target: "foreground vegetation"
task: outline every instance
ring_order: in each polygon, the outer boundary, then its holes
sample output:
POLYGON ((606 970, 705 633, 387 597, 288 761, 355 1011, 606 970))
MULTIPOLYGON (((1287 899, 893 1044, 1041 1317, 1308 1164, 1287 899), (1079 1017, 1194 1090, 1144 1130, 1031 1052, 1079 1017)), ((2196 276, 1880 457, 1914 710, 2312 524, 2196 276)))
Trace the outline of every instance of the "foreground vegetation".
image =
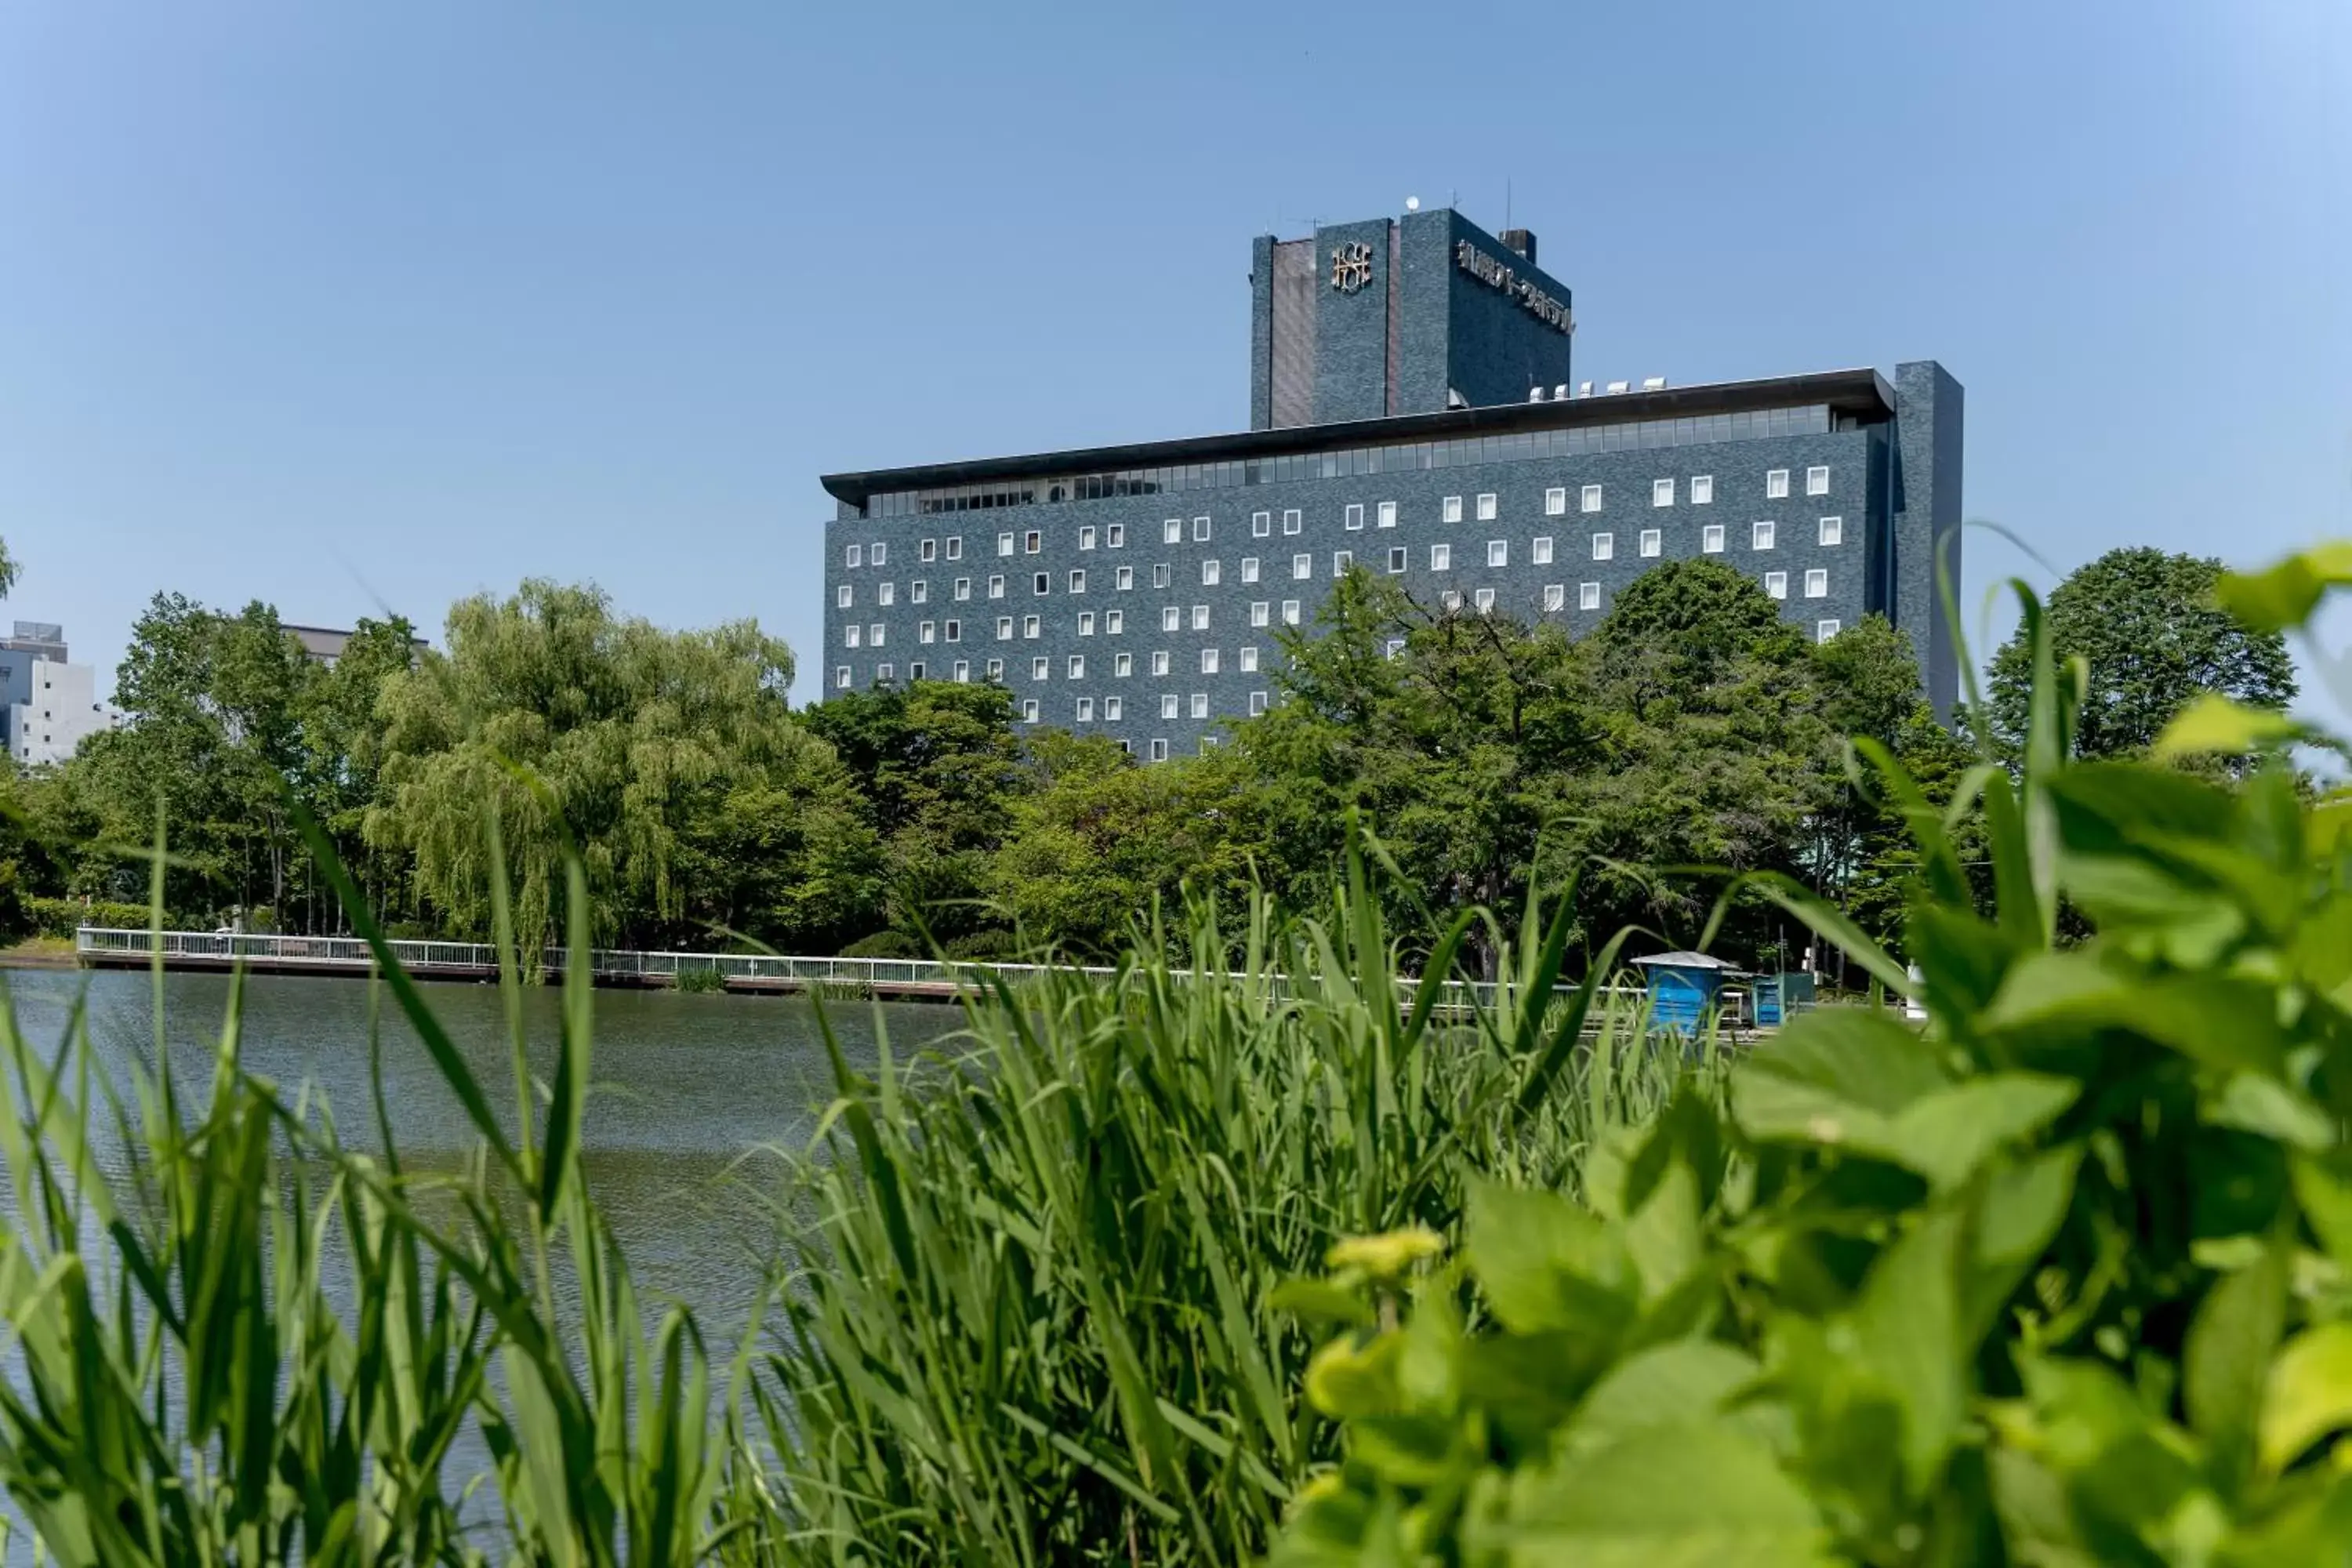
MULTIPOLYGON (((2243 773, 2076 756, 2084 670, 2060 664, 2029 601, 2033 693, 2016 769, 1990 752, 1932 799, 1890 748, 1863 740, 1855 791, 1911 836, 1905 940, 1923 983, 1801 879, 1759 876, 1748 889, 1928 1009, 1925 1033, 1874 1006, 1823 1010, 1741 1057, 1645 1037, 1637 1011, 1602 989, 1618 946, 1583 947, 1578 900, 1527 901, 1510 921, 1424 908, 1367 841, 1305 913, 1195 902, 1181 930, 1139 930, 1111 985, 1065 975, 974 995, 956 1052, 835 1066, 835 1100, 777 1187, 779 1275, 765 1321, 741 1345, 709 1347, 689 1308, 640 1304, 583 1173, 578 1133, 593 1067, 592 994, 568 991, 551 1080, 532 1082, 517 1026, 511 1097, 475 1079, 397 969, 384 982, 481 1136, 480 1154, 455 1173, 403 1165, 383 1106, 327 1109, 242 1069, 233 1005, 213 1061, 108 1079, 77 1017, 61 1045, 2 1033, 0 1142, 14 1202, 0 1246, 0 1304, 21 1369, 0 1385, 0 1482, 50 1557, 73 1564, 1126 1563, 1468 1563, 2307 1564, 2352 1553, 2352 796, 2313 797, 2280 753, 2315 738, 2273 710, 2206 701, 2172 721, 2164 756, 2273 757, 2243 773), (1507 980, 1490 1005, 1444 1012, 1435 984, 1475 953, 1507 980)), ((2318 553, 2222 590, 2258 629, 2300 624, 2328 585, 2352 586, 2352 552, 2318 553)), ((298 803, 288 815, 354 926, 381 942, 372 900, 298 803)), ((501 808, 478 836, 489 929, 509 952, 517 935, 501 808)), ((593 933, 589 866, 559 855, 554 910, 574 943, 593 933)))
MULTIPOLYGON (((1843 740, 1865 736, 1895 751, 1933 799, 1947 796, 1973 755, 1925 709, 1909 641, 1874 617, 1818 647, 1749 576, 1709 557, 1661 564, 1620 595, 1589 637, 1412 602, 1391 580, 1359 573, 1337 586, 1314 628, 1270 631, 1270 712, 1230 724, 1212 752, 1140 768, 1103 738, 1021 728, 1005 689, 928 681, 790 709, 791 653, 750 624, 673 634, 619 614, 601 592, 540 583, 455 606, 435 651, 415 652, 405 622, 368 623, 331 668, 305 660, 266 605, 229 614, 161 595, 139 623, 115 695, 132 721, 51 773, 0 781, 0 930, 68 928, 87 900, 145 902, 146 886, 113 849, 151 841, 160 802, 175 858, 164 890, 175 923, 341 931, 345 917, 300 845, 289 803, 321 823, 380 921, 399 934, 485 940, 490 921, 478 826, 485 801, 500 809, 527 944, 555 930, 567 827, 586 868, 596 937, 611 946, 707 948, 749 938, 789 952, 1002 956, 1024 937, 1107 958, 1123 945, 1130 916, 1190 887, 1236 902, 1262 884, 1304 909, 1329 892, 1350 807, 1376 820, 1409 885, 1444 914, 1559 899, 1576 874, 1580 941, 1639 921, 1687 946, 1736 874, 1771 870, 1804 882, 1896 949, 1915 858, 1902 823, 1848 781, 1843 740)), ((2281 708, 2294 693, 2282 639, 2233 623, 2209 604, 2216 563, 2123 550, 2086 567, 2053 596, 2052 628, 2060 654, 2088 653, 2096 673, 2077 742, 2087 755, 2142 754, 2163 720, 2200 689, 2281 708)), ((1741 897, 1716 938, 1734 957, 1792 966, 1806 933, 1764 902, 1741 897)), ((2015 641, 1998 658, 1980 727, 2013 759, 2030 671, 2015 641)))

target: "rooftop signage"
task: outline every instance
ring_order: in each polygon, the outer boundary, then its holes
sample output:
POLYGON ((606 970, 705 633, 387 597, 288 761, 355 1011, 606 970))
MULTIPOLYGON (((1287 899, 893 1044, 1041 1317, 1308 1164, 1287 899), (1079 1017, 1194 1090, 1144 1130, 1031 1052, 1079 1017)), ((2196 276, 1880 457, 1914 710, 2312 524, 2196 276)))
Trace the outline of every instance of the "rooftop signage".
POLYGON ((1480 281, 1502 292, 1542 322, 1563 333, 1573 332, 1573 318, 1570 308, 1530 279, 1521 278, 1514 268, 1492 258, 1466 238, 1457 241, 1455 251, 1457 268, 1480 281))

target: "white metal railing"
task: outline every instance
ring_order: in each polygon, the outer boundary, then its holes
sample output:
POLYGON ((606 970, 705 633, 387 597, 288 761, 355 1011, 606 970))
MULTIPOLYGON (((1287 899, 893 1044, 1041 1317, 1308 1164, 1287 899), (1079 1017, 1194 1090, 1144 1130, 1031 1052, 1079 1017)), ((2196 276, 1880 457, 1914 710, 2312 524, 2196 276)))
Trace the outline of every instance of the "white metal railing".
MULTIPOLYGON (((995 973, 1016 977, 1055 971, 1108 977, 1119 973, 1110 967, 920 959, 823 957, 591 949, 588 955, 591 973, 600 979, 676 980, 680 974, 701 970, 750 984, 803 988, 829 983, 872 989, 924 986, 956 989, 995 973)), ((82 927, 76 931, 77 953, 88 957, 152 958, 225 963, 244 959, 284 968, 362 972, 376 963, 370 945, 359 937, 211 933, 82 927)), ((490 944, 395 939, 385 943, 394 959, 412 973, 489 975, 498 973, 497 949, 490 944)), ((1456 1006, 1470 999, 1487 1006, 1516 988, 1511 983, 1447 980, 1441 984, 1441 997, 1456 1006)), ((540 955, 542 972, 558 975, 568 968, 568 952, 550 946, 540 955)), ((1398 977, 1401 991, 1417 991, 1418 978, 1398 977)), ((1608 987, 1603 993, 1639 995, 1623 988, 1608 987)))

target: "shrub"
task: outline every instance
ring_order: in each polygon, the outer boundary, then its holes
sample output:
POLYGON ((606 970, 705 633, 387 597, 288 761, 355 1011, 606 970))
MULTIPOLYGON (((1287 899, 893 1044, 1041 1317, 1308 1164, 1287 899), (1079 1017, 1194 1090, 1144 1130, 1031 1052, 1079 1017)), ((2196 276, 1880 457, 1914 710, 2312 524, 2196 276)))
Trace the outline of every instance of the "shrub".
POLYGON ((895 930, 885 930, 866 936, 842 949, 839 956, 853 958, 894 959, 918 958, 925 955, 920 944, 908 933, 895 930))
POLYGON ((945 945, 944 953, 947 958, 970 962, 1018 963, 1034 955, 1026 951, 1015 932, 1003 930, 986 929, 963 934, 951 940, 945 945))
MULTIPOLYGON (((1433 1237, 1334 1250, 1331 1274, 1287 1299, 1345 1325, 1307 1373, 1313 1405, 1348 1424, 1344 1458, 1315 1479, 1274 1557, 1277 1564, 1604 1563, 2158 1564, 2343 1563, 2352 1544, 2352 795, 2307 807, 2282 754, 2235 792, 2152 764, 2067 763, 2081 668, 2055 669, 2036 604, 2024 616, 2040 666, 2023 770, 1974 774, 1994 864, 1993 907, 1975 908, 1950 827, 1883 752, 1868 758, 1916 837, 1924 870, 1906 931, 1929 1020, 1923 1031, 1882 1010, 1811 1012, 1738 1068, 1726 1109, 1686 1095, 1654 1127, 1614 1134, 1589 1165, 1580 1201, 1542 1184, 1475 1187, 1457 1259, 1432 1268, 1433 1237), (2062 900, 2096 931, 2072 948, 2056 940, 2062 900)), ((2172 748, 2240 753, 2305 738, 2288 720, 2210 700, 2175 720, 2172 748)), ((1783 887, 1774 894, 1895 992, 1905 973, 1830 910, 1783 887)))
MULTIPOLYGON (((78 899, 35 897, 23 900, 26 921, 36 935, 71 940, 79 927, 88 926, 112 929, 144 931, 151 926, 151 910, 148 905, 99 900, 87 903, 78 899)), ((173 928, 173 921, 167 916, 166 928, 173 928)))
POLYGON ((705 964, 680 968, 674 976, 673 988, 680 993, 700 994, 723 993, 726 989, 726 976, 718 967, 705 964))

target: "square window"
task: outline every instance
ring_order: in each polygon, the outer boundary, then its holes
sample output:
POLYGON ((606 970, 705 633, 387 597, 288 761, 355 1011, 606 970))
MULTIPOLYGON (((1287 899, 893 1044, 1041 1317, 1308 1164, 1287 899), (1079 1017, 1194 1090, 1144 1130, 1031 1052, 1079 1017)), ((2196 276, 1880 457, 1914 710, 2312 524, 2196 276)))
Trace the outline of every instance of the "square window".
POLYGON ((1117 696, 1104 698, 1104 715, 1107 721, 1116 721, 1121 719, 1123 714, 1123 698, 1117 696))
POLYGON ((1093 701, 1091 698, 1081 697, 1076 700, 1076 720, 1080 722, 1090 721, 1093 717, 1093 701))
POLYGON ((1788 469, 1774 469, 1767 473, 1767 499, 1783 499, 1788 496, 1790 474, 1788 469))
POLYGON ((1045 595, 1050 594, 1050 573, 1040 572, 1033 574, 1033 591, 1035 595, 1045 595))
POLYGON ((1171 656, 1165 649, 1152 652, 1150 672, 1155 676, 1167 676, 1171 669, 1171 656))
POLYGON ((1818 542, 1822 546, 1834 546, 1842 543, 1842 517, 1830 516, 1820 518, 1818 542))
POLYGON ((1601 603, 1601 587, 1598 583, 1589 582, 1579 584, 1579 605, 1580 610, 1598 610, 1601 603))
POLYGON ((1247 645, 1239 649, 1239 668, 1244 672, 1256 672, 1259 668, 1259 648, 1255 645, 1247 645))
POLYGON ((1543 595, 1543 608, 1548 612, 1558 612, 1563 610, 1565 605, 1565 593, 1564 584, 1554 584, 1545 585, 1543 595))
POLYGON ((1268 705, 1269 694, 1262 690, 1250 692, 1249 702, 1249 713, 1253 716, 1260 715, 1265 712, 1268 705))
POLYGON ((1067 592, 1073 595, 1082 595, 1086 590, 1086 572, 1082 569, 1072 569, 1067 574, 1067 592))
POLYGON ((1346 531, 1360 531, 1364 526, 1364 506, 1360 503, 1349 503, 1344 509, 1343 526, 1346 531))
POLYGON ((1592 537, 1591 543, 1592 560, 1608 560, 1613 558, 1613 534, 1607 532, 1597 532, 1592 537))
POLYGON ((909 667, 909 677, 910 680, 919 681, 925 679, 927 666, 921 661, 913 661, 909 667))
POLYGON ((1811 496, 1827 495, 1830 490, 1830 469, 1828 466, 1811 466, 1806 470, 1806 495, 1811 496))
POLYGON ((1162 631, 1172 632, 1181 629, 1181 608, 1176 605, 1171 605, 1162 607, 1161 616, 1162 631))
POLYGON ((1114 678, 1126 678, 1131 676, 1132 665, 1132 654, 1122 652, 1114 656, 1113 672, 1114 678))
POLYGON ((1023 622, 1023 634, 1024 639, 1034 640, 1041 637, 1041 617, 1037 615, 1032 614, 1024 616, 1023 622))
POLYGON ((1003 658, 992 658, 986 661, 985 671, 986 678, 989 681, 997 682, 1003 679, 1004 667, 1003 658))
POLYGON ((1174 719, 1180 716, 1180 698, 1175 693, 1165 693, 1160 696, 1160 716, 1164 719, 1174 719))
POLYGON ((1002 574, 991 575, 988 580, 988 595, 992 600, 1002 599, 1005 594, 1005 578, 1002 574))
POLYGON ((1259 601, 1250 603, 1249 624, 1255 627, 1263 627, 1270 625, 1270 602, 1259 601))
POLYGON ((854 590, 851 584, 844 584, 836 588, 836 606, 842 608, 851 607, 854 602, 854 590))
POLYGON ((1009 557, 1014 553, 1014 535, 1010 532, 1003 532, 998 535, 998 546, 997 552, 1000 557, 1009 557))
POLYGON ((1042 534, 1040 531, 1031 530, 1024 533, 1024 550, 1026 553, 1034 554, 1040 552, 1042 548, 1042 534))
POLYGON ((887 606, 895 603, 895 583, 884 582, 878 585, 877 597, 879 605, 887 606))
POLYGON ((1603 489, 1600 484, 1589 484, 1581 487, 1580 499, 1580 510, 1588 514, 1601 511, 1603 504, 1603 489))
POLYGON ((1768 551, 1774 548, 1775 525, 1772 521, 1759 521, 1752 524, 1752 549, 1759 551, 1768 551))
POLYGON ((884 645, 886 629, 883 624, 876 623, 868 626, 868 646, 879 647, 884 645))
POLYGON ((1221 562, 1215 559, 1206 559, 1202 562, 1202 582, 1203 585, 1217 585, 1221 579, 1221 562))
POLYGON ((1648 529, 1641 531, 1639 538, 1639 554, 1644 558, 1656 558, 1662 553, 1662 531, 1658 529, 1648 529))
POLYGON ((1654 479, 1653 493, 1653 503, 1654 508, 1671 508, 1675 503, 1675 480, 1670 478, 1654 479))
POLYGON ((845 561, 847 568, 856 568, 862 565, 863 545, 852 543, 846 546, 845 552, 845 561))
POLYGON ((1784 600, 1787 596, 1787 574, 1782 570, 1765 573, 1763 579, 1764 588, 1769 596, 1776 600, 1784 600))
POLYGON ((1115 586, 1118 591, 1124 592, 1132 591, 1134 581, 1134 567, 1126 565, 1116 568, 1115 586))
POLYGON ((1043 681, 1050 679, 1050 658, 1046 656, 1035 656, 1032 661, 1032 679, 1043 681))
POLYGON ((1475 497, 1475 521, 1489 521, 1496 520, 1497 512, 1496 496, 1492 493, 1482 493, 1475 497))
POLYGON ((928 602, 928 579, 917 579, 910 582, 910 601, 915 604, 923 604, 928 602))
POLYGON ((1024 722, 1034 724, 1039 721, 1040 704, 1036 699, 1025 699, 1022 703, 1023 719, 1024 722))
POLYGON ((1012 616, 999 616, 996 622, 996 634, 998 640, 1010 640, 1013 634, 1013 621, 1012 616))
POLYGON ((1387 557, 1387 570, 1391 574, 1402 574, 1406 569, 1407 551, 1405 547, 1390 547, 1387 557))
POLYGON ((959 577, 954 580, 952 590, 952 599, 961 602, 969 601, 971 597, 971 580, 968 577, 959 577))
POLYGON ((1457 611, 1461 608, 1463 601, 1459 590, 1446 589, 1441 593, 1440 599, 1442 607, 1449 613, 1457 611))
MULTIPOLYGON (((1169 755, 1169 742, 1163 738, 1155 738, 1150 741, 1150 761, 1165 761, 1169 755)), ((1172 715, 1163 713, 1164 717, 1172 715)))
POLYGON ((935 539, 927 538, 919 541, 919 560, 923 563, 929 563, 935 561, 937 547, 935 539))
POLYGON ((1252 536, 1260 538, 1271 536, 1271 514, 1267 510, 1259 510, 1252 512, 1252 536))
POLYGON ((1352 552, 1343 550, 1335 552, 1333 555, 1333 574, 1335 577, 1345 574, 1352 563, 1352 552))
POLYGON ((1553 559, 1553 540, 1551 536, 1538 536, 1532 541, 1530 559, 1533 564, 1549 564, 1553 559))
POLYGON ((929 645, 936 639, 936 622, 925 620, 919 624, 919 643, 929 645))
POLYGON ((1713 498, 1713 476, 1709 475, 1693 476, 1690 481, 1689 491, 1690 500, 1693 505, 1711 504, 1713 498))
POLYGON ((1494 540, 1487 542, 1486 561, 1490 567, 1501 567, 1507 565, 1507 542, 1500 540, 1494 540))
POLYGON ((1303 524, 1303 518, 1301 510, 1297 509, 1285 509, 1283 515, 1283 531, 1285 535, 1296 535, 1301 532, 1303 524))
POLYGON ((1206 630, 1209 626, 1209 606, 1205 605, 1196 605, 1192 607, 1191 627, 1195 630, 1206 630))
POLYGON ((1307 553, 1299 553, 1293 556, 1293 580, 1311 579, 1311 555, 1307 553))
POLYGON ((1567 509, 1567 492, 1565 488, 1557 487, 1547 489, 1545 493, 1544 510, 1547 516, 1565 515, 1567 509))
POLYGON ((1092 612, 1079 614, 1077 617, 1076 630, 1079 637, 1091 637, 1095 630, 1095 616, 1092 612))
POLYGON ((1242 558, 1240 581, 1244 584, 1254 584, 1259 581, 1259 560, 1255 557, 1242 558))
POLYGON ((1202 719, 1208 717, 1209 708, 1207 693, 1192 693, 1190 704, 1191 716, 1195 719, 1202 719))
POLYGON ((862 640, 862 627, 856 624, 849 624, 844 627, 844 646, 852 648, 860 647, 862 640))
POLYGON ((1431 545, 1429 565, 1431 571, 1442 571, 1450 570, 1450 543, 1442 542, 1431 545))
POLYGON ((851 668, 846 666, 836 667, 835 683, 836 689, 845 689, 850 687, 852 679, 851 668))
POLYGON ((1201 672, 1204 674, 1216 674, 1219 669, 1219 650, 1213 647, 1200 649, 1201 672))
POLYGON ((1840 622, 1835 619, 1822 619, 1817 622, 1817 641, 1824 643, 1835 637, 1840 632, 1840 622))
POLYGON ((1183 526, 1181 518, 1171 518, 1164 521, 1163 527, 1163 542, 1170 543, 1181 542, 1183 536, 1183 526))
POLYGON ((1398 503, 1392 500, 1385 500, 1378 503, 1377 513, 1377 526, 1383 529, 1395 527, 1397 523, 1398 503))
POLYGON ((870 556, 871 564, 877 567, 884 565, 887 560, 887 542, 877 542, 871 546, 870 556))
POLYGON ((1385 656, 1392 659, 1400 656, 1407 644, 1404 638, 1392 637, 1386 640, 1384 647, 1385 656))
POLYGON ((1104 628, 1107 635, 1120 635, 1123 631, 1123 611, 1114 610, 1104 614, 1104 628))
POLYGON ((1066 678, 1070 679, 1082 679, 1085 673, 1085 656, 1074 654, 1066 657, 1066 678))
POLYGON ((1124 548, 1124 525, 1120 523, 1107 524, 1106 536, 1107 547, 1112 549, 1124 548))
POLYGON ((1152 567, 1152 586, 1156 588, 1166 588, 1171 585, 1171 568, 1169 563, 1157 563, 1152 567))
POLYGON ((1483 614, 1492 612, 1495 601, 1495 590, 1491 588, 1478 588, 1474 595, 1474 600, 1476 610, 1483 614))
POLYGON ((1085 525, 1078 530, 1078 550, 1083 551, 1091 551, 1096 548, 1097 537, 1097 529, 1091 525, 1085 525))
POLYGON ((1719 524, 1705 525, 1702 531, 1702 552, 1707 553, 1721 553, 1725 548, 1725 527, 1719 524))
POLYGON ((1192 521, 1192 538, 1197 542, 1208 542, 1212 537, 1212 519, 1206 516, 1197 516, 1192 521))
POLYGON ((876 670, 876 678, 878 682, 888 682, 893 679, 895 673, 895 666, 887 661, 877 665, 876 670))
POLYGON ((1285 625, 1295 626, 1300 624, 1300 601, 1295 599, 1282 601, 1282 618, 1285 625))
POLYGON ((1446 523, 1459 523, 1462 520, 1462 498, 1456 495, 1444 497, 1442 507, 1442 521, 1446 523))
POLYGON ((956 683, 969 683, 970 670, 970 661, 959 659, 954 662, 952 668, 952 679, 956 683))
POLYGON ((1828 572, 1824 568, 1807 569, 1805 575, 1804 591, 1807 598, 1819 598, 1828 596, 1828 572))
POLYGON ((946 557, 950 562, 962 559, 962 540, 961 536, 950 536, 946 542, 946 557))

